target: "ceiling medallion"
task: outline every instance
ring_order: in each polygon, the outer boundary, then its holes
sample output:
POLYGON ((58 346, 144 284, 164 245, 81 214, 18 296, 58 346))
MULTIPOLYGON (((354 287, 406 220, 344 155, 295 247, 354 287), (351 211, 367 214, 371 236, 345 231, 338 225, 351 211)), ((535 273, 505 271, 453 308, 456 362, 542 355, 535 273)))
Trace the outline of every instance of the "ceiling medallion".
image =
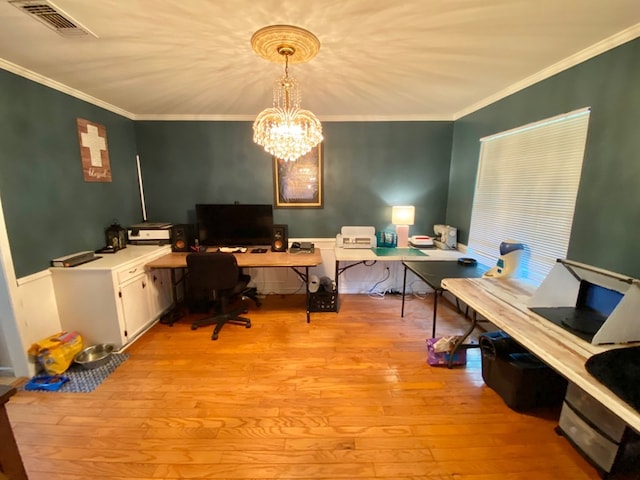
POLYGON ((312 33, 299 27, 284 25, 271 25, 263 28, 255 32, 251 39, 251 44, 254 51, 263 58, 274 63, 281 63, 283 59, 281 54, 278 49, 283 46, 293 47, 294 53, 288 56, 289 63, 293 64, 300 63, 306 63, 316 56, 320 48, 320 43, 317 37, 312 33))

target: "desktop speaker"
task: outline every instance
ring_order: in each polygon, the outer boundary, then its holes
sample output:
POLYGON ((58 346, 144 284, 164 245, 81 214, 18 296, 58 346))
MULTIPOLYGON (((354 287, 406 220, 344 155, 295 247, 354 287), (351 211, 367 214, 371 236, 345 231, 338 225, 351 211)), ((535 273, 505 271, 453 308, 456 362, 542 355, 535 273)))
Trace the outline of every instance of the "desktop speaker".
POLYGON ((286 252, 288 247, 288 225, 272 225, 271 246, 271 251, 276 252, 286 252))
POLYGON ((173 252, 190 252, 190 246, 194 244, 195 240, 195 229, 193 225, 189 224, 182 224, 180 225, 173 225, 171 229, 171 244, 173 252))

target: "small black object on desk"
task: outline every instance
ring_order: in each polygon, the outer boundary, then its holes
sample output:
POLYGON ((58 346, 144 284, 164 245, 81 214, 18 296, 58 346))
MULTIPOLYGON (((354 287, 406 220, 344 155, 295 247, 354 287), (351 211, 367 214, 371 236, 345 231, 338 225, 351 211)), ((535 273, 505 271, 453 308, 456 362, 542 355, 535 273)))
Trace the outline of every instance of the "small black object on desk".
POLYGON ((309 242, 292 242, 291 246, 288 253, 314 253, 315 247, 313 243, 309 242))
POLYGON ((477 261, 475 259, 467 257, 462 257, 457 260, 457 261, 460 265, 467 266, 475 266, 477 265, 477 261))

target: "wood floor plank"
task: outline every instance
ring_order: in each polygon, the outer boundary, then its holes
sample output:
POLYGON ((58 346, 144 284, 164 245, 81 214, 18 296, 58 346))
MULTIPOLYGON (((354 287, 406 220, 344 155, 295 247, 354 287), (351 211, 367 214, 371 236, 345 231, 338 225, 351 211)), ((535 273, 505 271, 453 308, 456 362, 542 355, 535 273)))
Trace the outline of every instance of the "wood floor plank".
MULTIPOLYGON (((510 410, 496 393, 484 384, 481 374, 481 353, 476 349, 467 351, 467 366, 450 369, 426 364, 426 340, 430 335, 432 298, 407 300, 405 317, 401 319, 398 296, 342 295, 340 312, 314 313, 306 323, 303 295, 270 295, 259 310, 250 306, 251 329, 226 324, 216 342, 210 340, 212 326, 191 330, 189 314, 172 326, 157 324, 126 350, 129 356, 93 393, 48 393, 19 391, 6 406, 30 480, 147 480, 151 479, 360 480, 544 480, 548 479, 599 480, 597 471, 555 431, 559 412, 556 407, 521 414, 510 410)), ((444 300, 439 306, 438 333, 455 334, 465 330, 469 322, 444 300)))

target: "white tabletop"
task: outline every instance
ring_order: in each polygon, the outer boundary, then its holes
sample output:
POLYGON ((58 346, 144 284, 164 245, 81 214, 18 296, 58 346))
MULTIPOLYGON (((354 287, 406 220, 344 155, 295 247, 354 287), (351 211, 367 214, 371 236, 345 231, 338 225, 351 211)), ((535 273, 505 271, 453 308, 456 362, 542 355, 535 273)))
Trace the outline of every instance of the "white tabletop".
POLYGON ((101 258, 70 268, 72 269, 61 267, 50 267, 53 269, 64 271, 82 270, 85 271, 101 271, 124 267, 129 264, 132 264, 142 259, 171 252, 171 245, 127 245, 126 248, 120 250, 114 253, 97 253, 96 256, 101 258))
POLYGON ((378 255, 370 248, 349 248, 335 247, 335 255, 336 261, 351 261, 355 262, 366 261, 394 261, 413 260, 418 261, 441 260, 455 260, 465 255, 461 252, 456 250, 444 250, 437 248, 421 249, 417 249, 425 255, 378 255))
POLYGON ((621 399, 586 371, 585 361, 593 355, 615 348, 624 348, 625 345, 592 345, 531 311, 527 308, 528 300, 536 289, 518 280, 504 279, 479 278, 477 279, 445 279, 442 283, 445 288, 497 327, 504 331, 568 380, 574 383, 617 415, 637 432, 640 432, 640 413, 621 399))

